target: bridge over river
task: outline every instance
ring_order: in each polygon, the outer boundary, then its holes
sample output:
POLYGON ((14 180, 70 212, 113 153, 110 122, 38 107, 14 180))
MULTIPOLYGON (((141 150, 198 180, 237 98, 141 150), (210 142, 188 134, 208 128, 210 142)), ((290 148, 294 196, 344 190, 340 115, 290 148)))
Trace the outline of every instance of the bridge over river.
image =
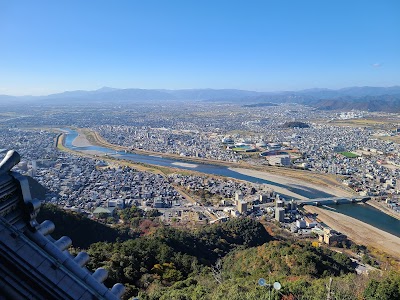
MULTIPOLYGON (((137 163, 142 163, 163 166, 170 166, 176 168, 193 170, 207 174, 225 176, 256 183, 264 183, 287 189, 296 194, 310 199, 304 200, 296 200, 301 205, 332 205, 346 203, 364 202, 368 200, 368 197, 360 198, 355 198, 335 197, 325 192, 318 190, 307 188, 289 186, 275 182, 241 174, 226 167, 218 165, 206 164, 199 164, 195 166, 186 167, 175 164, 182 161, 160 157, 153 157, 146 155, 142 155, 120 151, 117 157, 123 159, 131 160, 137 163)), ((396 235, 400 237, 399 220, 387 215, 384 213, 367 205, 339 205, 336 210, 376 227, 396 235)), ((64 129, 68 133, 64 141, 66 147, 75 151, 96 151, 102 153, 109 153, 109 155, 115 155, 115 150, 103 147, 96 146, 80 147, 75 147, 72 143, 74 139, 78 136, 78 132, 68 129, 64 129)), ((280 193, 286 200, 294 197, 280 193)), ((260 204, 260 206, 274 206, 274 203, 260 204)), ((200 206, 199 209, 205 209, 200 206)))
POLYGON ((354 198, 334 197, 330 197, 326 198, 319 198, 303 200, 297 200, 296 203, 301 206, 306 205, 312 205, 316 206, 327 205, 352 204, 350 203, 365 202, 371 199, 369 198, 371 197, 354 198))

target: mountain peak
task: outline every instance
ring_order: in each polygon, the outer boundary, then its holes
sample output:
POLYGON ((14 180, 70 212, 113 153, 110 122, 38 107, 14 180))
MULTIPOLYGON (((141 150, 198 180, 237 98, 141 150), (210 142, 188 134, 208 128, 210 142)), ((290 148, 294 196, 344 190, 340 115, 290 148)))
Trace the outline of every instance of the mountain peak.
POLYGON ((104 86, 100 88, 94 91, 97 92, 106 92, 113 91, 117 90, 117 88, 107 87, 108 86, 104 86))

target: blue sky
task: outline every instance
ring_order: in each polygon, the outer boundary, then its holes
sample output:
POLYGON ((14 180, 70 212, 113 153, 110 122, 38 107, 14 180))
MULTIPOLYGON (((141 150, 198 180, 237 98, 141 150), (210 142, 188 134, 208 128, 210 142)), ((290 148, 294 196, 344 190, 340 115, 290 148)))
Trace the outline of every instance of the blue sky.
POLYGON ((343 1, 339 0, 278 0, 246 1, 200 0, 82 1, 0 0, 0 94, 23 95, 28 94, 41 95, 60 91, 82 89, 91 90, 106 86, 121 88, 233 88, 263 91, 296 90, 310 88, 338 88, 352 86, 385 86, 400 85, 400 0, 343 1))

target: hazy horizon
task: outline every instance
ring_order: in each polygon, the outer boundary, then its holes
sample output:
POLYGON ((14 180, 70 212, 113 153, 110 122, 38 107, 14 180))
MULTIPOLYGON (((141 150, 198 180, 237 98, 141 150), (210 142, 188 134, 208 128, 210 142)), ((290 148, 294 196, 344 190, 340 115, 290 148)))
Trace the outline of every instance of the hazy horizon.
POLYGON ((400 87, 400 83, 399 85, 383 86, 347 86, 336 88, 314 87, 306 88, 302 89, 284 90, 255 90, 235 88, 210 88, 206 87, 202 88, 184 88, 180 89, 166 88, 151 88, 129 87, 121 87, 123 88, 116 87, 102 86, 98 88, 92 89, 76 89, 55 91, 50 93, 44 94, 36 94, 38 95, 30 94, 0 94, 5 96, 24 97, 43 97, 48 96, 54 94, 58 94, 72 92, 80 91, 85 92, 91 92, 98 91, 103 89, 120 90, 128 90, 132 89, 145 90, 164 90, 168 91, 191 90, 239 90, 252 92, 267 93, 275 93, 294 92, 298 92, 310 90, 329 90, 333 91, 345 89, 350 88, 387 88, 400 87))

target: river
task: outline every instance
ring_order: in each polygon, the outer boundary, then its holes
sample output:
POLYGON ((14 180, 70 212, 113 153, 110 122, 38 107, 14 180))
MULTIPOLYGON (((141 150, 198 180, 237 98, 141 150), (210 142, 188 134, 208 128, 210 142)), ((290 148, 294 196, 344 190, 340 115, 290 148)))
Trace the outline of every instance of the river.
MULTIPOLYGON (((117 151, 107 148, 98 146, 78 147, 73 146, 72 142, 79 135, 76 131, 68 129, 62 129, 67 132, 64 143, 65 147, 79 151, 98 151, 113 157, 129 160, 136 162, 160 166, 164 166, 196 171, 208 174, 219 175, 247 181, 255 183, 263 183, 284 188, 292 192, 310 199, 332 197, 332 195, 319 190, 299 185, 293 186, 289 185, 285 185, 275 182, 241 174, 232 170, 228 169, 228 167, 210 164, 189 163, 164 157, 131 153, 126 153, 123 151, 117 151)), ((400 237, 400 220, 392 217, 374 208, 367 204, 346 204, 344 205, 331 206, 332 210, 352 217, 369 224, 375 227, 400 237)), ((287 199, 293 198, 283 194, 279 194, 287 199)))
MULTIPOLYGON (((99 146, 77 147, 73 146, 72 141, 79 135, 76 131, 68 129, 62 129, 68 133, 63 144, 68 148, 79 151, 98 151, 113 157, 123 159, 130 160, 136 162, 160 166, 163 166, 189 170, 210 174, 230 177, 255 183, 263 183, 284 188, 294 193, 311 199, 316 198, 320 198, 333 197, 333 195, 316 189, 299 185, 284 185, 279 183, 242 174, 229 169, 228 167, 218 165, 181 161, 159 156, 148 155, 132 153, 125 153, 125 151, 117 151, 107 148, 99 146)), ((287 199, 293 198, 283 194, 279 194, 287 199)))

